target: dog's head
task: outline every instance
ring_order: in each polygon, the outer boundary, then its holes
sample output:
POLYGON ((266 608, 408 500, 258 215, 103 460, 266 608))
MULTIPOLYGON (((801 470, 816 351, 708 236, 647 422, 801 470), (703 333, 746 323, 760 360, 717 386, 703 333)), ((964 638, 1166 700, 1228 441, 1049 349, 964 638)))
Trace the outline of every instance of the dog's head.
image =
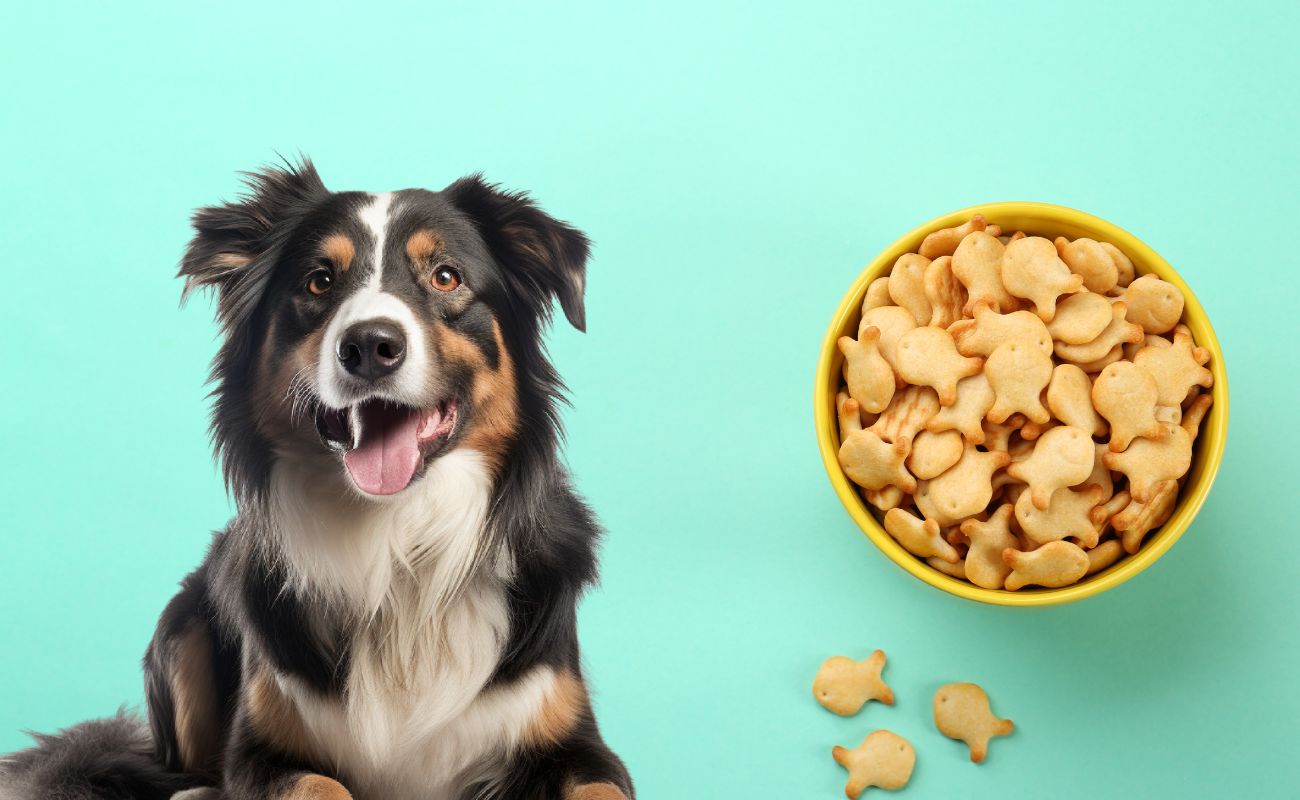
POLYGON ((363 496, 397 495, 419 478, 431 462, 458 447, 474 448, 499 470, 520 436, 553 436, 556 421, 552 404, 560 385, 545 356, 539 337, 555 298, 574 327, 584 328, 583 294, 588 244, 582 233, 543 213, 526 195, 503 192, 474 175, 437 192, 414 189, 389 193, 329 192, 310 164, 270 169, 249 176, 250 193, 238 202, 201 209, 194 216, 195 235, 180 265, 187 291, 215 287, 225 341, 213 367, 216 383, 213 432, 229 486, 243 499, 265 487, 274 458, 289 457, 338 466, 363 496))

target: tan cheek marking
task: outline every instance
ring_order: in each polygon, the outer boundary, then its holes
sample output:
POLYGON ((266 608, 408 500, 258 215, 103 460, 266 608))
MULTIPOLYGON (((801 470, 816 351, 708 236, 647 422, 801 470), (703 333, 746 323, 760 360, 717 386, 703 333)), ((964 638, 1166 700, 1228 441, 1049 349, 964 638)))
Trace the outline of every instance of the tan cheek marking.
POLYGON ((320 249, 321 255, 334 263, 342 272, 346 272, 350 267, 355 255, 355 247, 351 238, 341 233, 329 234, 322 242, 320 249))
POLYGON ((518 430, 517 389, 513 362, 505 345, 499 324, 494 321, 494 337, 499 355, 497 370, 490 369, 480 349, 468 339, 440 324, 435 326, 435 336, 440 345, 440 354, 446 359, 469 366, 474 374, 472 391, 476 412, 475 426, 465 437, 466 446, 478 451, 495 471, 499 471, 503 464, 506 446, 518 430))
POLYGON ((564 792, 564 800, 627 800, 626 795, 614 785, 609 783, 599 783, 597 784, 584 784, 572 786, 564 792))
POLYGON ((262 668, 256 671, 247 682, 244 700, 248 720, 253 729, 264 741, 276 745, 289 754, 302 758, 309 758, 312 752, 301 717, 266 669, 262 668))
POLYGON ((187 770, 200 772, 215 768, 220 752, 219 744, 220 734, 215 682, 212 672, 212 648, 209 630, 202 623, 196 622, 176 640, 173 646, 169 679, 173 700, 175 726, 182 765, 187 770))
POLYGON ((279 796, 279 800, 352 800, 352 795, 343 785, 325 776, 310 774, 300 778, 283 794, 279 796))
POLYGON ((576 726, 586 705, 587 697, 585 687, 572 673, 564 672, 556 675, 554 686, 524 737, 525 741, 534 746, 550 745, 562 741, 576 726))

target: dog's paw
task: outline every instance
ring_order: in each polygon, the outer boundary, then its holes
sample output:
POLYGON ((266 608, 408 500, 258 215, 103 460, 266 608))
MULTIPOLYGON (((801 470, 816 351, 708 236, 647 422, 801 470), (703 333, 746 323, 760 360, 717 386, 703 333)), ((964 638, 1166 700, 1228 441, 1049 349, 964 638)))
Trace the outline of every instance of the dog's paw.
POLYGON ((617 787, 610 783, 590 783, 572 786, 564 795, 564 800, 627 800, 627 796, 617 787))
POLYGON ((352 800, 352 795, 343 785, 332 779, 321 775, 309 774, 298 779, 284 794, 280 796, 279 800, 352 800))

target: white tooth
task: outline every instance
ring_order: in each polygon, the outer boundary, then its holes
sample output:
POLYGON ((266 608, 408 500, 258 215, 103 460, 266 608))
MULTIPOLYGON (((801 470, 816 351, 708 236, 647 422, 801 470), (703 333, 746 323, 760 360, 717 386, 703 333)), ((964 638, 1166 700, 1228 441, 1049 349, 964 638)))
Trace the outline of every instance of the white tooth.
POLYGON ((348 408, 347 415, 348 415, 350 431, 352 435, 352 449, 356 449, 360 445, 361 423, 361 417, 359 411, 359 405, 355 405, 348 408))

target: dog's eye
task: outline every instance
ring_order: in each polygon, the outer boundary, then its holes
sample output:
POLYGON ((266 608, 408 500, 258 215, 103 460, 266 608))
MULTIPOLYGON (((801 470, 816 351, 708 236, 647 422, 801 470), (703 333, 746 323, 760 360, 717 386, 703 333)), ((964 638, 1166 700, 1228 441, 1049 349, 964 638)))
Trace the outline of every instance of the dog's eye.
POLYGON ((311 294, 319 296, 324 294, 332 288, 333 277, 329 270, 321 269, 312 273, 309 277, 307 283, 307 289, 311 294))
POLYGON ((432 284, 434 288, 442 292, 451 292, 460 286, 462 281, 459 273, 454 269, 446 265, 437 267, 434 271, 432 278, 432 284))

